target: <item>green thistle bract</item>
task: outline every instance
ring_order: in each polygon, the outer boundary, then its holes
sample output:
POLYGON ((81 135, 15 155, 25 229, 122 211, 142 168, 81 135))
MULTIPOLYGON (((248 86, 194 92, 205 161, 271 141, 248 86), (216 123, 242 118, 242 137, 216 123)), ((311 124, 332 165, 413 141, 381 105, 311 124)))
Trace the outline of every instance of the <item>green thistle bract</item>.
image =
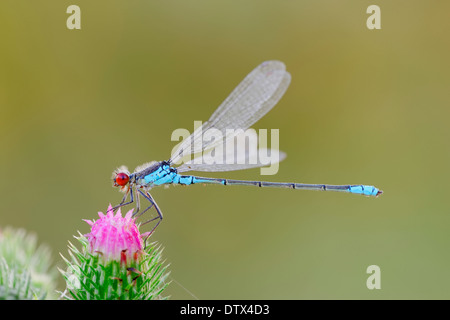
POLYGON ((56 274, 51 268, 51 253, 49 248, 46 244, 37 245, 37 236, 23 229, 16 229, 9 227, 0 230, 0 300, 51 299, 55 296, 54 292, 56 285, 55 278, 56 274))
POLYGON ((112 206, 108 206, 107 215, 99 212, 100 219, 93 221, 85 220, 91 227, 91 232, 85 235, 80 235, 76 238, 80 243, 83 249, 79 250, 69 242, 69 248, 70 260, 63 257, 68 267, 66 271, 60 270, 67 283, 67 291, 74 300, 112 300, 117 299, 124 300, 139 299, 137 300, 164 299, 161 294, 167 285, 165 281, 168 275, 166 268, 161 261, 161 248, 153 242, 145 248, 143 241, 148 234, 140 234, 139 229, 132 217, 132 209, 123 218, 119 209, 114 216, 112 206))

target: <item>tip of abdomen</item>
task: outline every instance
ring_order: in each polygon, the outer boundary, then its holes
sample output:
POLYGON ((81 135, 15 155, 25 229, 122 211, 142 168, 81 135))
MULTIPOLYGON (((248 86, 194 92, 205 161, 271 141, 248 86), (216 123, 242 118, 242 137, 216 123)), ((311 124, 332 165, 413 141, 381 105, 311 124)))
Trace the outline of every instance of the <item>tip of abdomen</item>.
POLYGON ((383 191, 373 186, 363 185, 351 185, 353 186, 349 186, 349 192, 356 194, 361 194, 367 196, 374 196, 376 197, 383 193, 383 191))

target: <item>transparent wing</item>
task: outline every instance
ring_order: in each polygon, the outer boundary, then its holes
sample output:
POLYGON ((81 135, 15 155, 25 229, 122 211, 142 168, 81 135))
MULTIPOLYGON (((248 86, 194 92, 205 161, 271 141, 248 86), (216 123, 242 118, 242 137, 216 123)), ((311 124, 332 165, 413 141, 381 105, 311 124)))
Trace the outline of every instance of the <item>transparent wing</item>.
POLYGON ((285 69, 285 65, 279 61, 266 61, 258 66, 250 73, 243 80, 232 92, 217 109, 212 115, 208 121, 204 122, 202 126, 196 130, 187 138, 180 143, 172 154, 172 156, 169 162, 176 164, 184 157, 190 154, 195 154, 214 147, 237 135, 235 129, 241 129, 245 130, 255 123, 267 113, 281 98, 289 85, 291 79, 290 75, 285 69), (222 140, 207 141, 203 141, 203 134, 210 129, 216 129, 222 133, 222 140))
POLYGON ((255 168, 267 166, 273 164, 280 162, 286 158, 286 153, 273 149, 259 148, 258 153, 268 154, 275 159, 269 162, 262 162, 260 158, 256 162, 252 163, 249 156, 239 158, 235 158, 235 162, 232 164, 227 164, 225 160, 219 163, 213 162, 209 162, 213 160, 208 155, 196 158, 183 164, 176 169, 179 173, 191 171, 213 172, 234 171, 255 168))
POLYGON ((242 132, 226 142, 215 146, 215 147, 204 152, 199 156, 191 160, 184 163, 176 169, 179 172, 196 171, 213 172, 242 170, 247 169, 268 166, 282 161, 286 156, 286 154, 276 149, 258 148, 258 136, 255 130, 251 129, 242 132))

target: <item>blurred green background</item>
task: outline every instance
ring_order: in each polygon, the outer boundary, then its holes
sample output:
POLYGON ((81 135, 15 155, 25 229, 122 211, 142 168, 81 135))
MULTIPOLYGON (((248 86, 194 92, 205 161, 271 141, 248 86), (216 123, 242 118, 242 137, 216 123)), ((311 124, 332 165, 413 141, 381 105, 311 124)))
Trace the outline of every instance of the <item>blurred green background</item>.
POLYGON ((173 281, 166 293, 177 299, 207 299, 450 299, 449 252, 450 205, 448 200, 450 115, 449 1, 230 1, 224 0, 44 1, 3 0, 0 5, 0 127, 1 203, 0 226, 24 227, 52 247, 56 266, 65 267, 57 253, 67 254, 67 243, 78 230, 86 234, 90 229, 82 219, 97 219, 97 211, 105 211, 109 203, 118 204, 122 195, 111 186, 110 173, 123 163, 131 169, 147 161, 167 159, 175 144, 169 138, 175 128, 193 129, 193 120, 205 120, 249 71, 265 60, 275 59, 284 61, 293 78, 285 97, 254 128, 280 129, 280 148, 288 154, 276 176, 259 176, 259 169, 208 175, 218 177, 338 184, 372 184, 385 191, 378 199, 338 193, 214 186, 156 188, 152 192, 166 218, 152 238, 165 246, 164 256, 171 266, 173 281), (381 290, 366 289, 366 267, 375 264, 381 268, 381 290), (67 7, 73 3, 81 7, 81 30, 66 29, 67 7), (366 8, 373 3, 381 6, 381 30, 368 30, 366 8))

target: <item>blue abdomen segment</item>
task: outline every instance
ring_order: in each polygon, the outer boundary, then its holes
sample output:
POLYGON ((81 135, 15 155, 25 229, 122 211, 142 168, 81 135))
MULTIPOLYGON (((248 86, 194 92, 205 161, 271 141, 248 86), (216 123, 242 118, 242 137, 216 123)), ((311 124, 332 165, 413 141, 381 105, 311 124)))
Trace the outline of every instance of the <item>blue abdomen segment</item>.
POLYGON ((185 185, 190 185, 196 182, 193 181, 194 176, 183 176, 178 174, 174 177, 173 182, 174 183, 185 185))
POLYGON ((192 176, 188 176, 182 175, 177 174, 173 179, 173 183, 179 183, 177 184, 187 185, 203 183, 217 183, 217 180, 221 180, 219 179, 203 179, 199 177, 192 176))
POLYGON ((349 187, 349 192, 351 193, 360 194, 368 196, 376 196, 382 193, 380 190, 373 186, 361 185, 352 185, 350 186, 349 187))

